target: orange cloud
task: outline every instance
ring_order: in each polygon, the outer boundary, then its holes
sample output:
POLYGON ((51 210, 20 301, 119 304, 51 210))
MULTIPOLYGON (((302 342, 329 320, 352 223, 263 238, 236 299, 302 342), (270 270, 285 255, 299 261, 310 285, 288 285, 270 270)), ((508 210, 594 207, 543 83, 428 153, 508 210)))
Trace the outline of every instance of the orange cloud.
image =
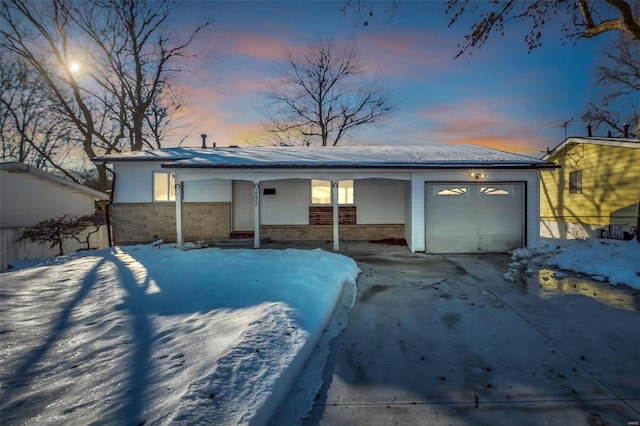
MULTIPOLYGON (((531 123, 511 114, 500 112, 505 106, 491 100, 472 100, 453 105, 446 105, 421 111, 418 116, 427 120, 427 126, 431 128, 429 133, 432 140, 434 138, 448 144, 476 144, 518 153, 537 153, 546 142, 539 136, 535 136, 531 123)), ((507 108, 513 101, 506 100, 507 108)))
POLYGON ((232 54, 239 53, 261 59, 273 60, 281 58, 283 54, 291 44, 291 40, 295 40, 295 37, 288 37, 284 34, 279 36, 274 36, 262 33, 251 33, 235 31, 223 34, 226 42, 226 52, 232 54))

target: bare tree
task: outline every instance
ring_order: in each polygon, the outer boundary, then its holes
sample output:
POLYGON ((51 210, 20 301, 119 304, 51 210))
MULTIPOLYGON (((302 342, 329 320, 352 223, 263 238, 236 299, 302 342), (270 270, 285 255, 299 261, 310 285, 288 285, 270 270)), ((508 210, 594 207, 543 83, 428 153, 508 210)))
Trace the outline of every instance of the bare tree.
POLYGON ((522 22, 528 30, 525 40, 530 50, 540 47, 543 29, 548 23, 558 19, 562 20, 562 30, 570 38, 581 37, 590 38, 611 31, 620 31, 627 34, 636 40, 640 40, 640 3, 636 0, 605 0, 601 1, 581 0, 538 0, 532 1, 500 0, 488 2, 479 2, 472 0, 447 0, 446 13, 451 16, 449 26, 453 25, 464 15, 479 15, 477 20, 471 26, 470 31, 465 37, 465 42, 459 45, 460 49, 456 56, 457 57, 472 48, 480 48, 492 34, 505 35, 505 24, 513 21, 522 22))
MULTIPOLYGON (((636 0, 533 0, 529 1, 511 0, 494 0, 488 1, 466 0, 447 0, 445 4, 445 13, 450 16, 449 26, 454 25, 465 16, 473 15, 478 17, 471 25, 469 33, 465 37, 465 41, 458 46, 460 49, 456 57, 474 48, 481 48, 491 35, 505 36, 507 23, 514 23, 529 30, 525 39, 530 51, 540 46, 544 27, 551 22, 560 22, 562 31, 570 38, 582 37, 589 38, 611 31, 620 31, 640 41, 640 2, 636 0)), ((378 2, 369 0, 343 0, 342 13, 352 13, 366 26, 373 15, 378 2)), ((393 15, 401 4, 400 0, 393 0, 383 8, 382 13, 393 15)))
POLYGON ((266 94, 269 103, 265 112, 270 124, 269 130, 278 137, 278 143, 287 145, 291 139, 301 140, 304 145, 317 144, 324 146, 335 146, 349 133, 360 127, 377 122, 391 112, 395 107, 390 96, 376 80, 362 85, 358 78, 363 72, 357 57, 357 51, 354 45, 338 44, 332 41, 321 41, 306 46, 298 52, 289 51, 283 59, 279 70, 281 77, 277 84, 266 94))
POLYGON ((640 84, 640 42, 622 33, 618 41, 612 42, 601 53, 601 58, 598 65, 594 71, 596 84, 601 90, 598 99, 590 101, 582 118, 596 129, 600 126, 604 126, 609 129, 613 129, 619 134, 624 134, 623 124, 637 123, 635 133, 629 132, 630 137, 640 137, 640 84))
POLYGON ((67 171, 67 165, 62 160, 70 147, 66 142, 73 131, 73 127, 52 112, 53 105, 41 83, 24 63, 18 62, 2 61, 0 65, 0 138, 3 159, 19 161, 41 169, 53 171, 57 170, 69 178, 75 180, 74 174, 67 171), (53 157, 58 160, 52 162, 53 157))
MULTIPOLYGON (((179 58, 189 56, 186 51, 196 35, 206 24, 198 28, 182 41, 173 44, 166 35, 165 26, 176 6, 171 0, 163 0, 155 2, 133 0, 76 2, 69 0, 53 0, 49 2, 29 2, 25 0, 3 0, 0 12, 0 47, 35 72, 53 103, 50 111, 72 124, 75 129, 68 143, 76 143, 86 159, 114 152, 159 147, 163 128, 169 120, 172 104, 164 95, 172 74, 179 69, 169 67, 179 58)), ((106 169, 96 164, 100 190, 106 190, 108 185, 106 169)), ((56 157, 47 160, 55 163, 56 157)))
MULTIPOLYGON (((640 0, 533 0, 529 1, 507 0, 477 1, 473 0, 446 0, 445 13, 450 16, 449 27, 466 17, 475 17, 463 42, 459 44, 455 58, 483 46, 491 36, 504 36, 510 23, 526 29, 525 41, 530 51, 542 46, 543 33, 548 23, 560 24, 562 33, 569 39, 590 38, 609 32, 618 32, 627 39, 631 49, 635 49, 636 68, 638 43, 640 43, 640 0)), ((594 124, 608 122, 611 126, 618 118, 611 116, 610 104, 614 99, 620 103, 624 97, 633 97, 634 92, 619 91, 620 83, 614 90, 605 87, 604 91, 615 95, 602 96, 597 109, 594 103, 590 105, 587 119, 594 124)), ((375 2, 368 0, 343 0, 343 12, 353 12, 366 26, 373 13, 375 2)), ((610 72, 608 76, 601 68, 597 83, 612 85, 616 78, 610 72)), ((636 128, 640 134, 640 123, 634 106, 631 114, 635 116, 636 128)), ((619 70, 618 74, 629 72, 628 68, 619 70)), ((392 0, 396 8, 400 3, 396 0, 392 0)), ((623 59, 616 57, 616 62, 623 59)), ((625 102, 634 102, 627 99, 625 102)), ((612 127, 618 128, 619 124, 612 127)))

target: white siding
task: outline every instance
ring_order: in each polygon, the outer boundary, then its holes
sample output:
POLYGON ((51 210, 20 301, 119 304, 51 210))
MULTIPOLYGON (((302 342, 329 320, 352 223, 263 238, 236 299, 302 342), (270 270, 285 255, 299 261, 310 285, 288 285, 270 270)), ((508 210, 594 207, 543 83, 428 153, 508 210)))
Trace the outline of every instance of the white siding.
POLYGON ((405 205, 404 196, 404 181, 381 179, 362 179, 354 181, 355 204, 357 208, 357 224, 403 224, 405 219, 404 209, 405 205))
POLYGON ((114 203, 152 202, 152 198, 153 184, 152 180, 153 176, 153 171, 163 171, 159 163, 127 162, 114 164, 114 171, 116 175, 116 182, 114 190, 114 203))
POLYGON ((404 229, 405 235, 405 239, 410 249, 412 246, 412 218, 411 199, 412 201, 411 192, 411 182, 403 181, 404 189, 404 210, 405 214, 404 223, 405 227, 404 229))
MULTIPOLYGON (((152 202, 153 188, 153 172, 168 172, 161 167, 161 162, 123 162, 114 164, 114 171, 117 177, 114 198, 114 203, 129 203, 152 202)), ((210 179, 189 181, 185 183, 185 202, 231 202, 231 180, 210 179)))
POLYGON ((289 180, 267 181, 261 183, 261 224, 266 225, 305 225, 309 223, 308 219, 310 200, 310 180, 302 179, 293 179, 289 180), (276 190, 276 195, 263 195, 265 188, 272 188, 276 190))
POLYGON ((184 201, 187 202, 231 202, 231 181, 219 179, 208 179, 206 180, 199 180, 189 181, 184 183, 185 190, 184 201))
POLYGON ((94 197, 71 188, 27 173, 11 173, 3 170, 0 181, 0 203, 2 210, 0 217, 0 228, 32 226, 44 220, 61 217, 65 215, 71 216, 92 214, 95 209, 94 197))

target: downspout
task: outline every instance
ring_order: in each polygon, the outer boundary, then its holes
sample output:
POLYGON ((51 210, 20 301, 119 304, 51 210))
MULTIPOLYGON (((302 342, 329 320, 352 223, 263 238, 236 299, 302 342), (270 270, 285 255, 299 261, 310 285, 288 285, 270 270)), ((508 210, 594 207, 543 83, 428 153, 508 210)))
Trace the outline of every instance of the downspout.
POLYGON ((105 211, 107 228, 108 237, 108 241, 109 247, 113 247, 112 235, 111 226, 111 221, 110 216, 111 210, 110 208, 113 202, 114 193, 116 181, 117 176, 114 171, 107 167, 106 166, 106 162, 103 162, 103 165, 108 172, 112 174, 112 179, 111 190, 108 203, 106 205, 106 213, 105 211))

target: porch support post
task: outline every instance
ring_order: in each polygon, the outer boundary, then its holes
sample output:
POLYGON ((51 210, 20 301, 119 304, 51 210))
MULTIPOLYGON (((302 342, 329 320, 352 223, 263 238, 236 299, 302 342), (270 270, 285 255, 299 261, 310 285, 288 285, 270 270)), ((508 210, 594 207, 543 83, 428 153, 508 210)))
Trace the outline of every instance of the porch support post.
POLYGON ((333 210, 333 251, 339 251, 339 206, 338 202, 339 186, 339 181, 335 180, 334 182, 332 179, 332 189, 331 193, 333 210))
POLYGON ((176 182, 175 187, 175 192, 176 218, 176 225, 177 237, 176 244, 178 248, 181 248, 184 242, 183 235, 183 229, 182 206, 182 190, 183 182, 176 182))
POLYGON ((254 204, 254 248, 260 248, 260 187, 259 182, 253 182, 254 204))

